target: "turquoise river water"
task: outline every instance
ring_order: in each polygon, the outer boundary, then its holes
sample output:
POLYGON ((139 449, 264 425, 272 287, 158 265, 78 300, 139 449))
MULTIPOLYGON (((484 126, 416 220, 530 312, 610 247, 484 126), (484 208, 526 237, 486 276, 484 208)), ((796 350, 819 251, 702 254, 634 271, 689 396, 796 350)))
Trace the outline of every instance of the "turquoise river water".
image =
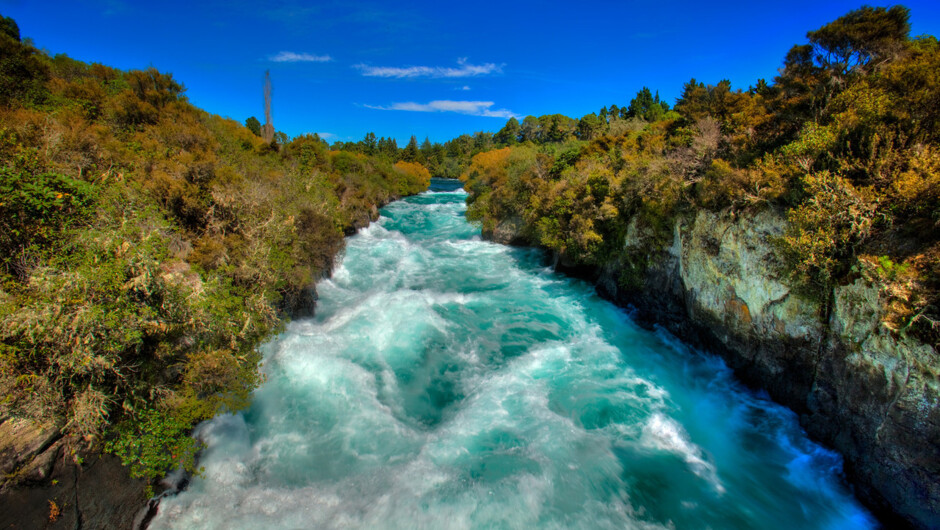
POLYGON ((331 279, 320 281, 316 318, 293 321, 282 335, 264 347, 266 383, 255 392, 252 408, 242 413, 221 416, 200 426, 196 433, 209 444, 200 461, 206 470, 181 494, 165 499, 151 528, 259 529, 264 528, 534 528, 819 529, 873 528, 877 524, 840 482, 841 459, 805 438, 793 414, 738 384, 719 358, 691 350, 666 333, 643 330, 622 310, 599 298, 589 284, 553 273, 539 251, 506 247, 480 240, 479 230, 464 220, 466 194, 460 189, 426 193, 387 205, 380 220, 347 240, 347 248, 331 279))

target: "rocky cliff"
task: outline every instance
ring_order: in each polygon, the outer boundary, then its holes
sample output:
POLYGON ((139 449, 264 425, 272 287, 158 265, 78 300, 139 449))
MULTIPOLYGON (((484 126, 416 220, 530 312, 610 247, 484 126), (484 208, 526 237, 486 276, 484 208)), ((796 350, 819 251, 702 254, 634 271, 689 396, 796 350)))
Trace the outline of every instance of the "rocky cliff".
POLYGON ((5 418, 0 421, 0 469, 3 473, 0 485, 0 527, 8 529, 136 528, 146 515, 145 481, 131 479, 117 457, 87 451, 81 446, 70 446, 67 439, 62 437, 60 426, 40 426, 23 419, 5 418))
MULTIPOLYGON (((680 217, 674 228, 671 245, 660 251, 649 251, 646 235, 631 222, 620 257, 593 271, 600 292, 620 304, 635 307, 640 322, 662 325, 684 339, 722 355, 744 382, 767 391, 774 400, 796 411, 810 436, 840 452, 845 458, 845 470, 858 495, 886 524, 931 528, 940 527, 940 411, 937 407, 939 385, 936 347, 896 333, 884 325, 885 294, 863 277, 825 293, 796 293, 783 274, 771 240, 782 232, 785 220, 781 212, 767 209, 749 214, 699 212, 693 216, 680 217)), ((518 243, 517 223, 503 223, 486 235, 497 242, 518 243)), ((556 257, 555 262, 564 266, 565 259, 556 257)))

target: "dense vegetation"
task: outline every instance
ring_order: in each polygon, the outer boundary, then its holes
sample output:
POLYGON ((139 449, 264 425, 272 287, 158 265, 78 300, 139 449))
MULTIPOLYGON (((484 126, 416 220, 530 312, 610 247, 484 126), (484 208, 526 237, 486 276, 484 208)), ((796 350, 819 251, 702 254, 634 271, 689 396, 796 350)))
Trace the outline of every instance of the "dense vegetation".
POLYGON ((360 142, 338 142, 331 147, 314 135, 290 139, 278 132, 266 143, 256 117, 242 124, 203 112, 186 101, 182 84, 155 69, 127 72, 37 51, 8 17, 0 25, 0 416, 23 416, 59 426, 76 447, 105 447, 123 458, 137 475, 154 478, 178 463, 192 467, 197 446, 187 435, 192 425, 221 411, 242 408, 259 378, 257 345, 276 331, 315 277, 328 273, 346 231, 369 222, 378 204, 427 188, 430 176, 461 177, 470 191, 468 215, 490 232, 506 220, 518 223, 525 238, 584 265, 620 264, 626 284, 654 251, 670 243, 677 218, 702 208, 734 216, 769 207, 786 212, 787 228, 775 243, 792 283, 812 295, 829 297, 833 286, 864 276, 882 287, 889 307, 886 326, 936 345, 940 337, 940 44, 934 36, 909 37, 908 10, 865 7, 807 34, 809 42, 792 47, 777 78, 740 91, 724 80, 712 85, 690 79, 673 109, 645 87, 625 106, 611 105, 577 119, 558 114, 509 120, 499 132, 464 135, 442 144, 412 139, 405 147, 369 132, 360 142), (644 251, 622 245, 627 235, 642 240, 644 251))
POLYGON ((11 414, 59 426, 76 449, 103 447, 121 457, 137 476, 155 478, 179 463, 192 469, 197 445, 188 435, 193 424, 223 411, 242 408, 259 378, 257 345, 279 328, 292 307, 302 303, 304 291, 319 275, 327 274, 349 228, 366 224, 379 206, 394 198, 427 189, 430 175, 422 165, 330 150, 318 137, 276 135, 269 143, 235 121, 208 114, 187 102, 182 84, 155 69, 124 71, 40 52, 20 37, 15 21, 5 17, 0 25, 0 418, 11 414))
POLYGON ((786 212, 787 228, 775 243, 792 283, 827 304, 833 286, 864 276, 881 286, 890 302, 886 325, 900 333, 913 333, 932 345, 940 340, 940 44, 934 36, 909 37, 908 9, 896 6, 889 9, 864 7, 807 34, 808 43, 792 47, 777 78, 771 83, 761 80, 747 90, 733 90, 726 79, 712 86, 691 79, 671 111, 644 87, 623 113, 616 105, 580 119, 527 118, 521 126, 513 119, 496 135, 506 147, 476 154, 462 176, 470 193, 468 214, 490 232, 508 220, 520 226, 527 241, 544 246, 579 264, 601 265, 617 261, 625 272, 621 282, 636 280, 629 272, 642 267, 652 251, 670 242, 677 217, 702 208, 734 215, 772 207, 786 212), (643 240, 645 251, 626 250, 623 243, 627 235, 643 240))
MULTIPOLYGON (((464 134, 443 143, 432 143, 427 137, 420 145, 414 135, 405 147, 399 148, 394 138, 377 137, 370 131, 363 139, 357 142, 335 141, 331 148, 340 151, 365 154, 391 162, 402 161, 418 163, 426 167, 433 177, 457 179, 468 169, 474 156, 498 148, 516 145, 522 143, 547 147, 573 139, 589 140, 604 135, 618 135, 661 118, 669 109, 666 103, 659 100, 658 92, 655 96, 645 87, 631 103, 630 107, 613 105, 601 108, 599 113, 592 113, 578 120, 559 114, 525 117, 521 123, 512 117, 498 133, 479 131, 472 134, 464 134)), ((248 127, 259 123, 255 117, 248 127)))

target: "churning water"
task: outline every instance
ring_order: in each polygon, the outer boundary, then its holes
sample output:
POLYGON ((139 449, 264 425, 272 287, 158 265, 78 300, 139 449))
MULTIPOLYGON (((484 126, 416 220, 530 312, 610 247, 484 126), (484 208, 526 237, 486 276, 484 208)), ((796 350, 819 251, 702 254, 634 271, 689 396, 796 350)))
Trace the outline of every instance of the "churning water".
POLYGON ((841 459, 806 439, 792 413, 741 387, 717 358, 691 351, 672 337, 638 328, 624 311, 599 298, 589 284, 562 276, 545 267, 539 251, 488 244, 464 218, 464 191, 424 193, 387 206, 380 220, 348 240, 345 255, 331 279, 320 282, 317 317, 293 322, 265 351, 266 383, 255 392, 253 406, 243 413, 218 417, 197 429, 208 445, 201 462, 206 471, 184 493, 164 500, 152 528, 436 528, 716 528, 869 528, 877 524, 840 483, 841 459))

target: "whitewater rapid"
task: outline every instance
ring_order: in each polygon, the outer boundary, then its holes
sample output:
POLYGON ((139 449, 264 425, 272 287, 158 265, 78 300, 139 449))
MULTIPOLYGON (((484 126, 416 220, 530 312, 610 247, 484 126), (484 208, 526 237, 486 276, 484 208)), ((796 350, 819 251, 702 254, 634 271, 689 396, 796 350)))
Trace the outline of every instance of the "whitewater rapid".
POLYGON ((463 190, 426 192, 386 206, 379 221, 351 237, 331 279, 320 281, 316 318, 292 322, 281 336, 264 347, 266 382, 254 393, 253 406, 243 413, 220 416, 200 426, 195 434, 208 444, 200 462, 205 471, 177 496, 164 499, 150 528, 404 528, 679 528, 845 529, 877 526, 840 481, 841 459, 805 438, 792 413, 741 387, 718 358, 691 350, 667 334, 640 329, 624 311, 599 298, 589 284, 551 272, 538 250, 505 247, 480 240, 479 229, 465 222, 463 190))

